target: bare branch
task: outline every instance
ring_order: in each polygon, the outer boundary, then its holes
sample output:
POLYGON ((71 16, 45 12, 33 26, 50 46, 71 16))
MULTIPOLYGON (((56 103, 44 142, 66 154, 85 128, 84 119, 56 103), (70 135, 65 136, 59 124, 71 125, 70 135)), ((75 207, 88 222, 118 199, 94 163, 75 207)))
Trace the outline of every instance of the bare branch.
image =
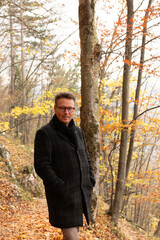
POLYGON ((160 105, 156 105, 158 106, 155 106, 151 108, 149 108, 142 112, 133 119, 129 124, 132 124, 134 120, 135 121, 136 120, 141 116, 147 112, 155 109, 160 108, 160 105))
MULTIPOLYGON (((30 118, 29 118, 22 121, 18 123, 6 130, 2 131, 0 131, 0 134, 2 134, 11 130, 24 123, 28 121, 34 120, 39 118, 39 116, 36 117, 30 118)), ((42 118, 47 118, 47 116, 42 116, 42 118)))

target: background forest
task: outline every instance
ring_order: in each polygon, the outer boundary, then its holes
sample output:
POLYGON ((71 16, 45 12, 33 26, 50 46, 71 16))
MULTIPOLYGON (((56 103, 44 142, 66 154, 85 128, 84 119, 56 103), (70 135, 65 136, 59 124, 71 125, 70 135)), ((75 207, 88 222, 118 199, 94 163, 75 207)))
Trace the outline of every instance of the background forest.
POLYGON ((77 106, 75 116, 76 123, 81 126, 85 133, 89 152, 94 168, 95 175, 97 180, 93 199, 92 222, 96 222, 97 212, 97 201, 100 196, 110 207, 108 214, 112 215, 112 221, 118 223, 119 214, 151 234, 160 235, 160 89, 160 4, 158 0, 122 0, 114 1, 94 0, 80 1, 71 0, 67 1, 49 0, 0 0, 0 128, 1 134, 15 141, 19 141, 33 152, 33 143, 36 130, 49 121, 53 115, 54 95, 60 91, 73 91, 77 97, 77 106))

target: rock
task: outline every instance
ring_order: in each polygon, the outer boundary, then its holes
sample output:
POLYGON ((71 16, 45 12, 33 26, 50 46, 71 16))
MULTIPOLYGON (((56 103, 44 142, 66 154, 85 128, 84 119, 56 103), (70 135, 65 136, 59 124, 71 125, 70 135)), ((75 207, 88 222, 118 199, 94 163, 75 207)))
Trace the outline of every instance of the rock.
POLYGON ((28 191, 31 192, 34 197, 41 197, 43 196, 42 192, 42 188, 40 183, 37 178, 37 176, 33 167, 34 166, 24 166, 21 171, 22 172, 22 176, 20 180, 20 183, 23 188, 28 191))
POLYGON ((5 163, 7 166, 11 176, 15 181, 16 179, 14 172, 14 169, 11 161, 10 160, 10 154, 8 150, 1 144, 0 145, 0 155, 5 161, 5 163))

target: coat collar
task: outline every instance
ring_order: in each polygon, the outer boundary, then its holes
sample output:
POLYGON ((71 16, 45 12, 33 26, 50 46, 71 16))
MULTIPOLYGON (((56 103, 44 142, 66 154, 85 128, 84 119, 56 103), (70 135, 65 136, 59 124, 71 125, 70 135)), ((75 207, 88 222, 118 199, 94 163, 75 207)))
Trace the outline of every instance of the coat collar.
POLYGON ((75 127, 75 133, 77 141, 77 146, 72 143, 67 137, 68 136, 64 136, 66 135, 64 134, 58 130, 54 124, 53 119, 51 119, 51 121, 49 123, 51 126, 56 132, 59 136, 60 136, 71 145, 75 148, 77 148, 78 150, 80 142, 79 141, 79 135, 77 129, 77 127, 75 127))

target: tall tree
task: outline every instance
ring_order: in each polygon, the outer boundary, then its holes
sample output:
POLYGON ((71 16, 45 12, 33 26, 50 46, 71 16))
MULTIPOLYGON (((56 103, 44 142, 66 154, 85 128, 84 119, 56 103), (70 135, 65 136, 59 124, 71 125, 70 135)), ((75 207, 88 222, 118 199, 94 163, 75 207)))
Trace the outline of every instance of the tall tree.
MULTIPOLYGON (((10 87, 10 93, 12 96, 12 104, 9 109, 11 110, 15 105, 22 107, 31 105, 34 97, 33 91, 38 94, 37 88, 39 90, 40 81, 42 81, 46 84, 49 77, 49 65, 52 66, 51 60, 56 52, 53 49, 55 49, 56 42, 53 47, 53 40, 55 36, 53 28, 55 22, 60 19, 57 14, 53 14, 53 8, 45 8, 46 1, 42 0, 38 2, 34 0, 18 0, 16 3, 12 0, 7 1, 3 1, 1 22, 3 19, 4 23, 1 29, 0 39, 2 42, 2 37, 5 36, 5 44, 3 44, 3 56, 6 52, 6 58, 4 58, 4 68, 10 68, 10 73, 11 83, 9 83, 10 87), (44 46, 41 52, 39 51, 41 46, 44 46), (8 33, 10 33, 10 38, 8 42, 8 33), (11 54, 7 54, 9 50, 11 54), (43 76, 44 81, 42 79, 43 76)), ((18 129, 16 137, 21 130, 21 138, 23 143, 27 143, 29 139, 29 124, 26 122, 18 129)), ((20 122, 25 120, 25 113, 22 120, 22 118, 15 120, 20 122)), ((9 122, 13 124, 13 118, 9 122)), ((43 92, 45 89, 43 86, 43 92)))
POLYGON ((97 211, 97 203, 99 192, 99 163, 100 153, 99 124, 98 101, 99 103, 98 94, 98 89, 99 67, 101 55, 101 47, 98 42, 94 20, 95 6, 95 0, 79 0, 79 28, 80 32, 81 62, 81 110, 80 114, 81 118, 81 126, 85 134, 86 139, 89 153, 92 163, 96 180, 96 184, 93 191, 92 203, 92 207, 91 222, 94 223, 96 219, 97 211))
POLYGON ((126 164, 127 153, 128 135, 128 129, 127 124, 128 126, 129 106, 129 90, 130 78, 130 74, 132 51, 132 46, 133 24, 133 18, 134 14, 133 9, 133 0, 127 0, 127 28, 126 33, 125 54, 124 64, 123 79, 122 100, 122 122, 123 126, 121 131, 120 150, 119 158, 118 173, 116 185, 115 199, 114 200, 112 212, 112 221, 117 224, 118 220, 122 202, 124 186, 125 186, 126 164))
POLYGON ((11 57, 10 55, 11 61, 11 71, 10 75, 11 75, 10 87, 10 91, 11 97, 14 93, 15 88, 14 75, 15 71, 14 70, 14 53, 13 38, 13 21, 12 17, 13 13, 13 9, 10 3, 9 7, 9 11, 10 23, 10 49, 11 47, 10 53, 11 57))
MULTIPOLYGON (((11 110, 14 106, 14 99, 15 83, 15 71, 14 60, 15 56, 14 52, 13 37, 13 18, 12 16, 14 12, 14 9, 11 3, 9 5, 9 16, 10 20, 9 23, 10 27, 9 25, 10 33, 10 61, 11 65, 10 72, 10 81, 9 94, 11 98, 11 102, 9 107, 10 111, 11 111, 11 110)), ((14 120, 11 116, 10 122, 11 128, 14 124, 14 120)))
MULTIPOLYGON (((144 66, 145 54, 145 50, 147 31, 147 23, 148 21, 150 8, 153 1, 154 0, 149 0, 148 6, 146 10, 144 19, 142 37, 142 42, 141 51, 139 68, 138 75, 137 85, 136 89, 134 106, 133 121, 136 121, 136 119, 138 115, 138 111, 140 94, 142 79, 142 75, 144 66)), ((128 175, 132 158, 134 143, 136 128, 133 126, 131 130, 129 148, 127 158, 126 173, 126 177, 127 179, 128 175)))
POLYGON ((155 236, 160 237, 160 222, 159 220, 157 228, 154 234, 155 236))
POLYGON ((22 0, 20 0, 20 16, 21 36, 20 40, 21 44, 20 43, 21 53, 21 73, 22 89, 23 92, 22 93, 23 98, 22 96, 22 106, 25 106, 26 104, 26 93, 25 78, 25 68, 24 61, 25 63, 24 50, 24 26, 23 22, 24 24, 23 15, 23 10, 24 8, 22 0))

